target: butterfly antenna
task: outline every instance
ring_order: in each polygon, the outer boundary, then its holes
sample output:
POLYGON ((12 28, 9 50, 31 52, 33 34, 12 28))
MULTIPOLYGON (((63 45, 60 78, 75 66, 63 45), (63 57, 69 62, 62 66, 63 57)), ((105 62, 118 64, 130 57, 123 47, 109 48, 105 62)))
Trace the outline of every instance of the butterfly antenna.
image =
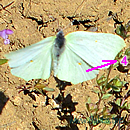
POLYGON ((57 27, 56 32, 60 32, 58 31, 62 30, 59 24, 59 20, 57 18, 57 23, 58 29, 57 27))
MULTIPOLYGON (((86 0, 83 0, 79 6, 78 6, 73 14, 74 18, 76 16, 76 12, 82 5, 86 0)), ((64 28, 62 29, 64 30, 70 26, 71 25, 72 25, 74 24, 70 23, 64 28)), ((82 6, 82 8, 81 11, 83 8, 82 6)), ((72 22, 72 21, 71 20, 71 22, 72 22)))
POLYGON ((67 26, 62 29, 63 31, 71 25, 73 24, 69 23, 67 26))
MULTIPOLYGON (((75 17, 76 16, 76 12, 86 0, 83 0, 79 6, 78 6, 73 15, 75 17)), ((81 10, 84 8, 82 6, 82 9, 81 10)), ((80 12, 81 12, 82 11, 80 11, 80 12)))
MULTIPOLYGON (((70 23, 65 27, 63 29, 59 26, 59 22, 57 18, 58 27, 57 32, 61 31, 59 30, 63 30, 63 31, 71 25, 73 24, 71 23, 70 23)), ((81 3, 76 9, 73 15, 75 17, 76 12, 79 8, 86 0, 83 0, 81 3)), ((82 8, 83 8, 83 7, 82 6, 82 8)))
POLYGON ((57 26, 56 33, 60 31, 61 29, 60 25, 59 24, 59 20, 55 18, 52 16, 50 16, 50 18, 55 19, 57 22, 57 26))

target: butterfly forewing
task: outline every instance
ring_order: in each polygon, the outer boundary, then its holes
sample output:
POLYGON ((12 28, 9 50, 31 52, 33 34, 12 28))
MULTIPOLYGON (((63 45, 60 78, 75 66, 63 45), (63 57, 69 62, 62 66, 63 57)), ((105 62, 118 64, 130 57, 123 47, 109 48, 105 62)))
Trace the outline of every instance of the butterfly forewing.
POLYGON ((33 79, 37 79, 41 78, 45 79, 49 78, 51 71, 52 59, 52 55, 51 53, 55 38, 56 37, 49 37, 37 43, 22 49, 10 53, 5 55, 5 57, 9 59, 9 66, 10 64, 12 74, 16 76, 20 77, 26 80, 27 81, 33 79))

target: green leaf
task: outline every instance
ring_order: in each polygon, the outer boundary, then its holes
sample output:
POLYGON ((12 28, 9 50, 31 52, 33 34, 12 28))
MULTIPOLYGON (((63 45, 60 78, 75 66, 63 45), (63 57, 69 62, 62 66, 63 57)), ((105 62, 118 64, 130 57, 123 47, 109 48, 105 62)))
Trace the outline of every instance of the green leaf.
POLYGON ((125 101, 123 105, 123 106, 120 107, 122 108, 127 108, 127 101, 125 101))
POLYGON ((90 110, 90 108, 88 103, 86 103, 86 107, 89 112, 90 110))
POLYGON ((111 94, 104 94, 102 97, 102 99, 107 99, 111 96, 113 95, 111 94))
POLYGON ((117 34, 121 36, 121 37, 125 39, 127 37, 127 33, 124 26, 122 24, 118 26, 117 25, 116 32, 117 34))
POLYGON ((43 90, 49 92, 51 92, 56 91, 52 88, 44 87, 43 90))
POLYGON ((129 22, 125 25, 125 29, 128 31, 126 32, 130 32, 130 21, 128 21, 129 22))
POLYGON ((116 103, 119 107, 121 103, 121 99, 119 97, 116 101, 116 103))
POLYGON ((122 58, 123 51, 120 51, 118 54, 118 58, 122 58))
POLYGON ((93 92, 97 94, 98 93, 100 93, 100 90, 93 90, 93 92))
POLYGON ((113 86, 111 86, 112 90, 113 90, 117 92, 120 92, 121 90, 119 87, 111 85, 113 86))
POLYGON ((128 109, 130 109, 130 103, 128 103, 128 109))
POLYGON ((125 51, 125 55, 130 55, 130 48, 127 48, 125 51))
POLYGON ((117 68, 119 65, 119 61, 117 61, 114 65, 113 63, 113 68, 117 68))
POLYGON ((92 98, 88 97, 87 102, 89 105, 91 103, 91 99, 92 98))
POLYGON ((7 62, 9 60, 5 59, 0 59, 0 65, 1 65, 7 62))
POLYGON ((108 126, 111 122, 109 118, 103 118, 103 117, 99 119, 101 123, 108 124, 108 126))
POLYGON ((106 81, 107 79, 104 75, 104 74, 98 79, 97 80, 97 84, 99 85, 103 85, 106 81))
POLYGON ((122 82, 118 80, 117 82, 116 80, 115 86, 120 87, 124 86, 123 85, 123 82, 122 82))
POLYGON ((102 113, 104 114, 106 112, 107 108, 106 105, 104 108, 103 106, 103 110, 102 113))
POLYGON ((127 48, 125 51, 125 55, 127 55, 127 59, 130 59, 130 48, 127 48))
POLYGON ((109 83, 109 88, 110 86, 113 90, 117 91, 118 89, 120 92, 120 88, 122 88, 124 83, 126 82, 122 82, 119 77, 116 76, 116 77, 112 79, 109 83))
POLYGON ((50 88, 46 87, 46 85, 38 83, 38 84, 35 85, 35 89, 43 90, 43 91, 47 92, 51 92, 56 91, 52 88, 50 88))

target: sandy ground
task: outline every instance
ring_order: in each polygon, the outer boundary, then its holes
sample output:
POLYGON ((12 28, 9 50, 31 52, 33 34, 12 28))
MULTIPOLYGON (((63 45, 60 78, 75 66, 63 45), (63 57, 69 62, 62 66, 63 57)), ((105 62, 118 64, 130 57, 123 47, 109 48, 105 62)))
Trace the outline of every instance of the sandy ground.
MULTIPOLYGON (((47 37, 56 35, 56 29, 60 27, 60 28, 64 28, 64 34, 78 30, 86 30, 88 29, 81 24, 77 27, 78 26, 69 26, 70 22, 69 17, 78 16, 74 19, 81 20, 90 20, 85 24, 88 26, 93 25, 97 27, 98 32, 111 33, 115 33, 114 21, 108 14, 110 10, 114 13, 117 13, 119 19, 125 23, 127 23, 130 19, 130 0, 118 0, 115 2, 112 0, 87 0, 83 2, 80 0, 67 0, 69 1, 61 0, 50 0, 46 1, 42 0, 0 0, 0 4, 2 4, 4 8, 0 7, 0 31, 7 28, 12 30, 15 32, 9 36, 11 43, 10 45, 4 45, 2 37, 0 40, 0 58, 4 58, 4 54, 24 47, 37 42, 47 37), (12 2, 13 2, 10 6, 6 6, 12 2)), ((3 64, 5 65, 0 66, 0 130, 39 130, 55 130, 59 126, 65 126, 67 122, 58 119, 58 110, 52 110, 52 108, 58 107, 53 100, 55 98, 59 95, 60 91, 56 86, 57 83, 52 75, 47 81, 41 81, 44 82, 51 88, 56 90, 53 92, 48 92, 47 94, 49 98, 49 105, 46 105, 46 96, 42 96, 41 94, 37 94, 33 92, 32 94, 35 99, 31 96, 23 92, 19 93, 17 87, 21 87, 24 86, 28 87, 33 85, 35 81, 30 81, 28 86, 26 82, 22 79, 12 75, 9 68, 8 64, 3 64)), ((65 87, 65 90, 63 90, 65 99, 67 104, 72 103, 72 113, 73 117, 80 118, 86 111, 86 103, 89 95, 91 97, 91 101, 95 103, 97 99, 97 95, 92 92, 95 85, 95 78, 93 80, 78 84, 65 87)), ((115 75, 119 75, 121 79, 125 78, 127 82, 130 82, 130 77, 123 73, 118 72, 117 70, 113 70, 110 75, 112 79, 115 75)), ((88 126, 89 129, 88 123, 81 124, 72 124, 74 125, 73 129, 85 130, 88 126)), ((104 125, 99 125, 93 129, 101 129, 107 130, 111 128, 112 124, 104 127, 104 125)), ((130 45, 130 37, 125 40, 127 49, 130 45)), ((106 70, 100 71, 100 75, 108 71, 106 70)))

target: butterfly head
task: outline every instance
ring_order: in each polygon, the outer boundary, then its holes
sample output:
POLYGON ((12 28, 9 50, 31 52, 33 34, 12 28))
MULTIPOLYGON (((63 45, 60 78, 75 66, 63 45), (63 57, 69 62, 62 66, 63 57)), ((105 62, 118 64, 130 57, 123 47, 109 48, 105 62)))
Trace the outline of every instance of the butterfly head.
POLYGON ((60 31, 57 33, 57 38, 60 37, 58 38, 63 38, 64 36, 64 34, 62 30, 58 30, 60 31))

